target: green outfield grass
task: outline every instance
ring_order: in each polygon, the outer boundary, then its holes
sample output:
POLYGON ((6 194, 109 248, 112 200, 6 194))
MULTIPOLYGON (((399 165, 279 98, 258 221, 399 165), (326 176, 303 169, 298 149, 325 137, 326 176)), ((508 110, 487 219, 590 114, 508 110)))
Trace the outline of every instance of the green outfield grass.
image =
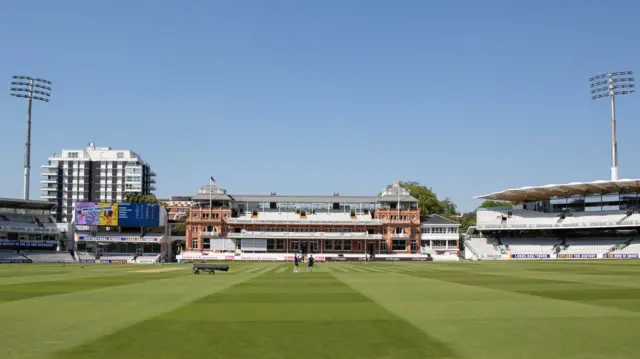
POLYGON ((143 265, 0 265, 0 358, 114 359, 213 358, 237 359, 316 358, 581 358, 637 358, 640 328, 640 261, 602 261, 512 262, 437 263, 319 263, 313 273, 292 273, 292 264, 270 263, 232 263, 229 273, 192 275, 188 265, 147 266, 143 265))

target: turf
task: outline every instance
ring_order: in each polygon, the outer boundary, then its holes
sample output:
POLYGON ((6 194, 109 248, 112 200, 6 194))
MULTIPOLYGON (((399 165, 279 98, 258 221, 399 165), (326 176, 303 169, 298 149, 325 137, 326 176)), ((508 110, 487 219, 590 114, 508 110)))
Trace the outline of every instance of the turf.
POLYGON ((0 265, 0 358, 132 358, 147 359, 203 357, 214 358, 540 358, 636 358, 636 334, 640 329, 640 261, 576 261, 546 262, 505 262, 437 263, 320 263, 313 273, 292 273, 290 264, 268 263, 231 263, 230 273, 192 275, 187 264, 161 267, 180 270, 154 273, 138 271, 159 267, 139 265, 0 265))

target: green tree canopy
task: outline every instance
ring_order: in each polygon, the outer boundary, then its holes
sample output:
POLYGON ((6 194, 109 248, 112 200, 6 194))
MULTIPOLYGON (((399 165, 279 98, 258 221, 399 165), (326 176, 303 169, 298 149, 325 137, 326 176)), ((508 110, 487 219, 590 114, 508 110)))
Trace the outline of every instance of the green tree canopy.
MULTIPOLYGON (((418 200, 418 205, 420 209, 420 215, 441 214, 450 217, 455 215, 457 207, 448 197, 441 201, 437 199, 437 195, 432 190, 432 189, 415 181, 400 181, 399 185, 407 190, 410 194, 412 196, 418 200)), ((387 188, 392 187, 392 185, 388 185, 387 188)))
POLYGON ((476 213, 475 211, 473 212, 469 212, 465 213, 457 219, 458 221, 461 225, 460 232, 462 233, 466 232, 469 227, 477 225, 476 224, 476 213))
POLYGON ((159 200, 153 195, 143 195, 136 193, 130 193, 125 195, 124 202, 127 203, 145 203, 158 204, 164 206, 167 204, 159 200))
POLYGON ((177 223, 172 226, 172 235, 184 235, 186 232, 186 225, 183 223, 177 223))
POLYGON ((510 207, 514 205, 514 203, 509 201, 503 201, 485 200, 479 207, 479 208, 483 208, 502 207, 510 207))

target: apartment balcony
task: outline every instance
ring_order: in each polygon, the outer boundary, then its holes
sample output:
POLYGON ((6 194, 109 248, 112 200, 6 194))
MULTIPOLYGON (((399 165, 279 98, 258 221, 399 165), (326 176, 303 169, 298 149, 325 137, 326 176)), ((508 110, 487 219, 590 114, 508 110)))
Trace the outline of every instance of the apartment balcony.
POLYGON ((150 185, 149 189, 152 191, 155 191, 156 189, 157 188, 153 185, 150 185))
POLYGON ((151 178, 147 181, 149 181, 149 183, 156 183, 156 179, 155 178, 151 178))
POLYGON ((44 164, 40 166, 42 167, 40 168, 51 169, 56 169, 58 168, 58 164, 44 164))
POLYGON ((46 200, 53 200, 57 199, 57 196, 54 194, 49 193, 47 194, 40 195, 40 198, 46 200))
POLYGON ((268 238, 276 238, 283 239, 281 238, 302 239, 333 239, 356 240, 382 240, 382 234, 369 234, 365 232, 276 232, 254 231, 246 231, 239 233, 228 233, 226 237, 235 239, 252 238, 257 238, 261 239, 268 238))
POLYGON ((56 187, 44 187, 40 188, 40 191, 43 192, 57 192, 58 190, 58 188, 56 187))
POLYGON ((49 169, 40 173, 41 176, 53 176, 57 177, 58 176, 58 172, 57 170, 49 169))
POLYGON ((150 171, 149 174, 149 176, 155 176, 153 177, 157 176, 156 172, 154 171, 150 171))
POLYGON ((408 239, 411 237, 409 233, 393 233, 389 236, 393 239, 408 239))
POLYGON ((57 184, 58 182, 57 180, 53 179, 46 179, 39 181, 43 184, 57 184))

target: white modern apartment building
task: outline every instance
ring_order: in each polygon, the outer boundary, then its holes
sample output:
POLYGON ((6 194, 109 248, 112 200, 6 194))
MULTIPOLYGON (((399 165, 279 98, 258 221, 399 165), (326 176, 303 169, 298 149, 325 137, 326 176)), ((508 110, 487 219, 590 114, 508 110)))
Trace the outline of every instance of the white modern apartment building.
POLYGON ((122 201, 128 193, 151 194, 155 189, 155 174, 150 167, 141 157, 131 150, 115 150, 109 147, 97 147, 91 142, 87 149, 81 150, 63 150, 61 155, 55 154, 48 158, 48 163, 42 166, 42 178, 41 199, 56 203, 57 206, 52 213, 58 222, 70 222, 72 218, 73 204, 77 201, 99 202, 122 201))

